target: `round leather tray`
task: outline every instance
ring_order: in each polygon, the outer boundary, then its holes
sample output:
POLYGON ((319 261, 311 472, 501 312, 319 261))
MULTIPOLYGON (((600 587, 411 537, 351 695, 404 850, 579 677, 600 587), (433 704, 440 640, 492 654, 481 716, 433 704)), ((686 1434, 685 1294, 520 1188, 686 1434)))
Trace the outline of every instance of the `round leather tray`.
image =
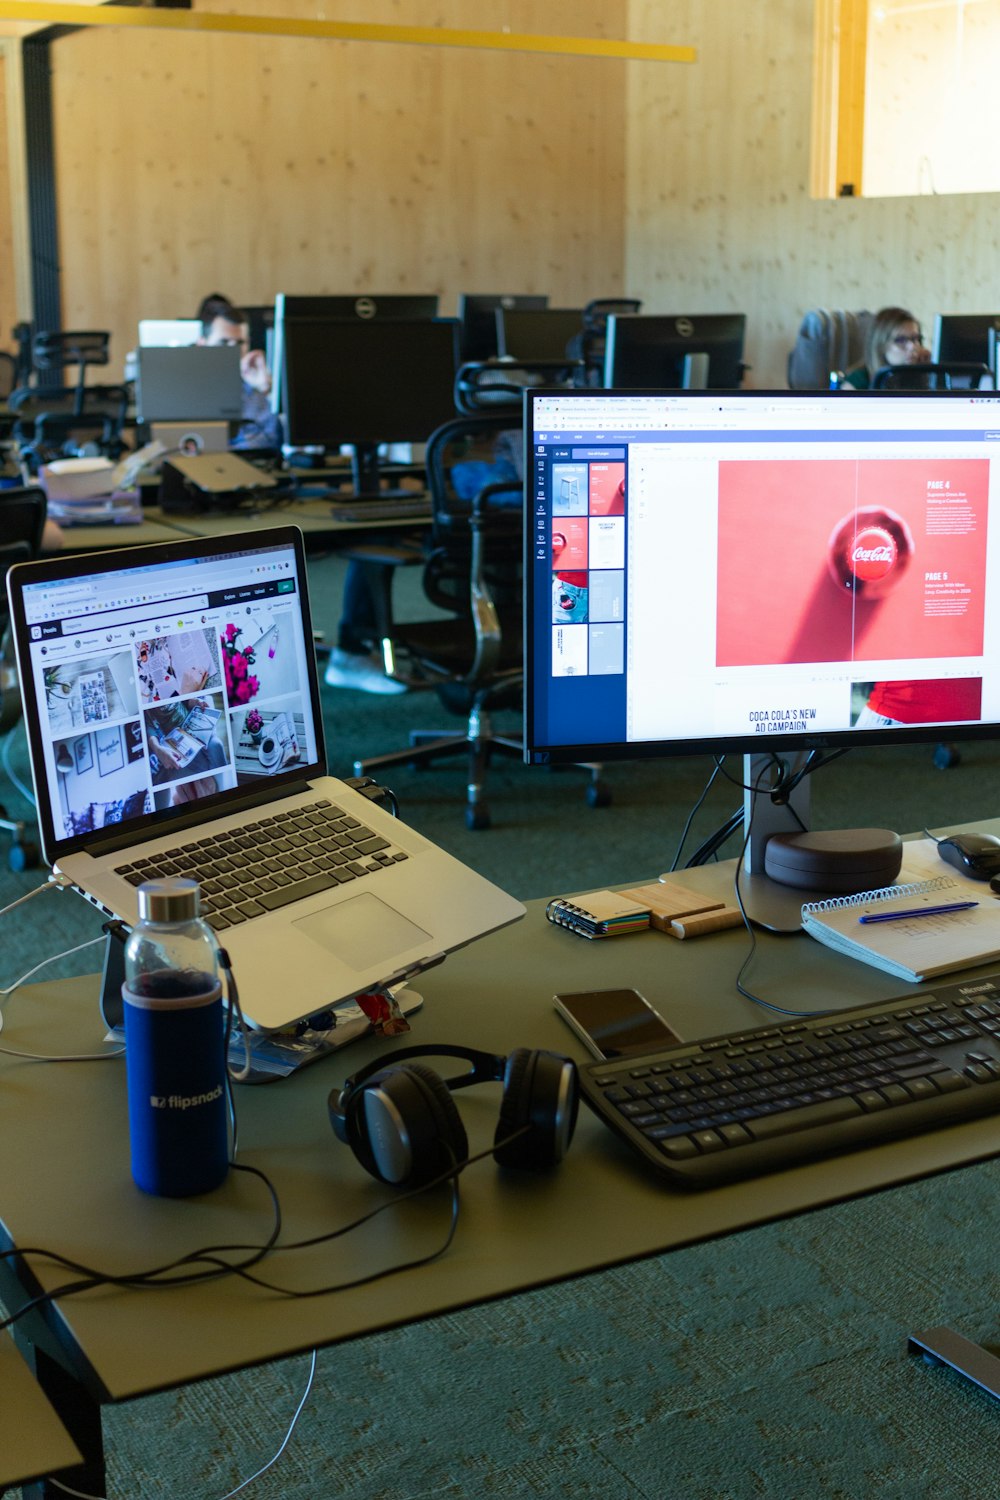
POLYGON ((809 890, 850 893, 875 889, 890 884, 898 875, 902 862, 902 841, 896 833, 886 829, 865 828, 774 835, 765 846, 765 872, 768 877, 782 884, 809 890))

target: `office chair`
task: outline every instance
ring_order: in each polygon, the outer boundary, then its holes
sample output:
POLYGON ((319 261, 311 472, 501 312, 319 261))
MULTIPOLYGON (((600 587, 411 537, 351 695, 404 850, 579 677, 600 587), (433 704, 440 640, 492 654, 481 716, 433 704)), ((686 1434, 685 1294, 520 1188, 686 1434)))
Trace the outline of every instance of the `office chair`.
MULTIPOLYGON (((355 549, 351 554, 370 567, 386 669, 415 688, 433 688, 448 710, 465 717, 465 731, 453 734, 412 730, 409 747, 354 762, 355 776, 378 776, 390 765, 425 766, 441 756, 467 754, 468 764, 465 821, 470 830, 487 829, 492 823, 483 788, 488 765, 495 753, 522 759, 521 738, 495 733, 489 715, 494 708, 520 706, 523 671, 522 616, 523 524, 522 483, 516 478, 494 480, 477 487, 469 498, 463 498, 464 480, 477 480, 473 464, 495 460, 499 438, 520 428, 520 412, 466 415, 446 423, 432 434, 426 449, 427 476, 433 504, 431 535, 425 553, 423 584, 427 598, 439 612, 435 619, 402 623, 392 619, 390 554, 376 545, 355 549)), ((591 776, 586 795, 590 806, 607 806, 612 798, 596 766, 586 766, 591 776)))
POLYGON ((17 360, 14 354, 7 351, 0 351, 0 401, 7 401, 15 387, 17 375, 17 360))
POLYGON ((503 357, 464 363, 457 370, 454 385, 454 398, 457 412, 470 415, 493 411, 502 406, 513 407, 519 414, 515 425, 520 426, 520 412, 524 389, 542 386, 564 386, 571 389, 582 384, 585 370, 582 360, 570 357, 555 361, 541 360, 525 361, 503 357))
MULTIPOLYGON (((5 580, 8 567, 39 555, 46 516, 46 496, 39 487, 0 490, 0 576, 5 580)), ((23 710, 12 641, 6 593, 4 587, 0 592, 0 740, 16 726, 23 710)), ((0 828, 12 836, 6 860, 11 871, 21 871, 39 864, 40 852, 37 843, 28 836, 26 822, 8 817, 7 809, 0 803, 0 828)))
POLYGON ((117 458, 122 451, 121 432, 127 416, 128 394, 124 386, 101 386, 85 387, 82 411, 78 411, 79 397, 77 392, 66 387, 20 387, 11 394, 8 404, 14 419, 12 436, 30 470, 36 474, 42 464, 61 456, 77 456, 86 445, 107 457, 117 458))
POLYGON ((803 317, 794 346, 787 357, 787 383, 789 389, 829 389, 835 375, 854 369, 863 362, 867 333, 871 318, 871 312, 821 308, 808 311, 803 317))
POLYGON ((75 414, 83 414, 86 374, 88 367, 108 365, 109 359, 110 332, 102 331, 59 332, 40 331, 33 334, 32 343, 32 361, 34 369, 39 372, 61 371, 73 366, 77 366, 77 377, 75 389, 75 414))
POLYGON ((994 389, 994 379, 988 365, 974 362, 947 362, 892 366, 887 366, 877 371, 872 381, 872 389, 927 390, 960 389, 994 389))

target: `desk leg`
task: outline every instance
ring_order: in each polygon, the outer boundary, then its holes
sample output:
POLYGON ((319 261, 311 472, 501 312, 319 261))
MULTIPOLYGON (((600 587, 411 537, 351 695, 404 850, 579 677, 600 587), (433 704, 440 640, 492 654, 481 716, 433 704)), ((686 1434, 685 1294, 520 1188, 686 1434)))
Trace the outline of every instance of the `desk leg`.
MULTIPOLYGON (((80 1383, 49 1355, 19 1334, 15 1324, 14 1337, 45 1395, 84 1456, 84 1463, 58 1472, 60 1480, 73 1488, 90 1495, 104 1495, 107 1491, 100 1404, 86 1392, 80 1383)), ((23 1500, 65 1500, 65 1492, 43 1479, 22 1487, 23 1500)))

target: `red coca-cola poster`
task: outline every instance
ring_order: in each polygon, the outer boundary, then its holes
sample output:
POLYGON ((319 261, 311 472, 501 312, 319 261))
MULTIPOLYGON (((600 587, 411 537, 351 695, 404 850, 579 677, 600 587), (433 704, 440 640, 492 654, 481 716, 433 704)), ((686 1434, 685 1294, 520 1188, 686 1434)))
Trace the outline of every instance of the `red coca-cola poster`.
POLYGON ((720 666, 978 656, 983 650, 988 461, 973 459, 870 459, 863 460, 727 461, 719 467, 717 661, 720 666))

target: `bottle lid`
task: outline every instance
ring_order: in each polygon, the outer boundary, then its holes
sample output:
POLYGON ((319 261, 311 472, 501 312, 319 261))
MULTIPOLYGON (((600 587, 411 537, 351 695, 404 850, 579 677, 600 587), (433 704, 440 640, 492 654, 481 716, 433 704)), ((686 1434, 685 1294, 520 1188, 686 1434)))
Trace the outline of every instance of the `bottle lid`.
POLYGON ((139 918, 144 921, 161 922, 181 922, 196 919, 200 913, 200 891, 198 883, 192 879, 181 877, 169 877, 143 883, 137 889, 139 918))

